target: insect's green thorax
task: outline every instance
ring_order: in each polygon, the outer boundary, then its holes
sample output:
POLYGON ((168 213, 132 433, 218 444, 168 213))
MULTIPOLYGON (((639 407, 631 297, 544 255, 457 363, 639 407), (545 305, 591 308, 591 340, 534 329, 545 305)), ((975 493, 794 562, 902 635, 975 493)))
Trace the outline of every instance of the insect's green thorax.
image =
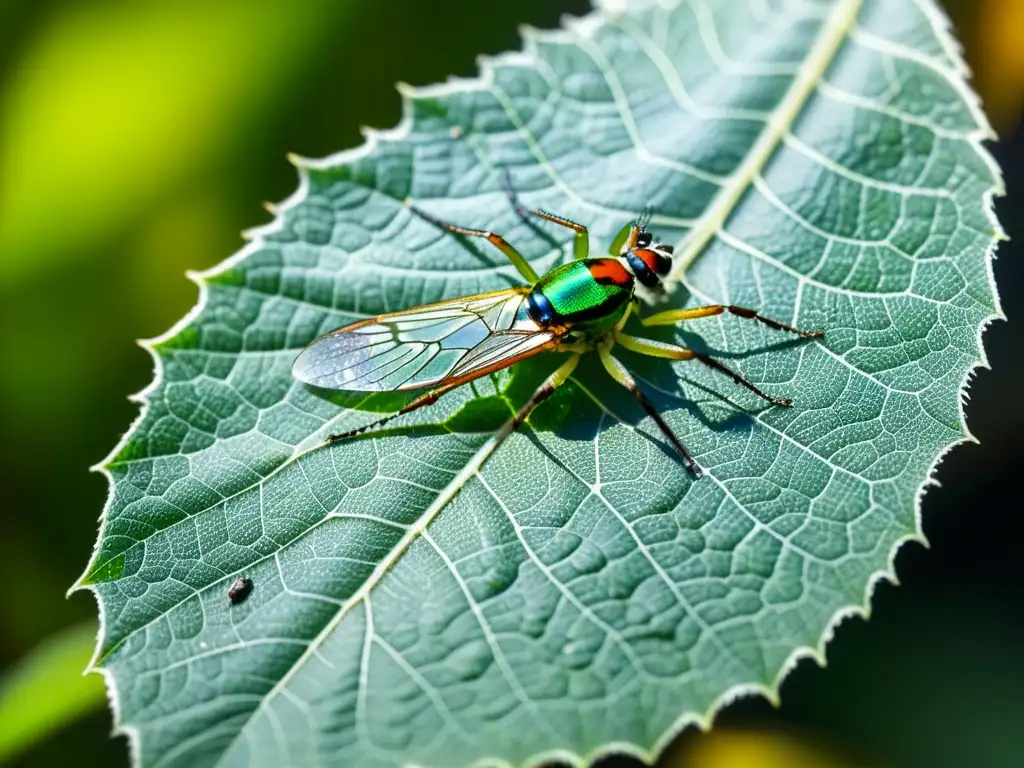
POLYGON ((619 322, 626 311, 633 294, 633 284, 624 271, 620 273, 612 269, 618 264, 616 259, 587 259, 574 261, 559 266, 544 275, 533 289, 544 294, 555 314, 552 322, 567 321, 573 325, 574 334, 589 338, 594 338, 608 332, 619 322), (602 266, 609 266, 611 270, 603 270, 602 266))

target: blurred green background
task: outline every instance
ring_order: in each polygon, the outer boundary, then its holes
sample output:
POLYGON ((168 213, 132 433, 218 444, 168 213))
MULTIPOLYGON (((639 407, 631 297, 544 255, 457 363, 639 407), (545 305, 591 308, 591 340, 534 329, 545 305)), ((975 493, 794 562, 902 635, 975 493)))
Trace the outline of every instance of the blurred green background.
MULTIPOLYGON (((395 80, 424 84, 475 73, 475 56, 518 47, 517 23, 551 28, 563 13, 586 11, 585 0, 434 0, 134 0, 2 0, 0 14, 0 460, 4 496, 0 561, 0 765, 128 764, 126 742, 109 738, 111 723, 100 676, 81 677, 95 634, 95 605, 85 593, 63 597, 88 560, 106 493, 105 481, 87 468, 104 457, 138 412, 126 398, 150 382, 151 361, 133 340, 162 333, 194 304, 197 288, 182 273, 211 266, 241 247, 240 230, 269 220, 258 203, 286 198, 297 182, 285 152, 318 157, 360 143, 359 125, 392 127, 401 115, 395 80)), ((978 373, 968 407, 969 423, 982 444, 960 447, 943 462, 938 477, 945 487, 929 491, 923 504, 931 548, 909 547, 897 560, 903 587, 880 586, 871 623, 848 619, 829 648, 827 671, 805 660, 783 687, 781 710, 755 699, 728 708, 710 736, 687 732, 665 756, 663 765, 701 768, 799 766, 1024 766, 1024 559, 1020 553, 1020 479, 1024 402, 1019 395, 1024 352, 1007 324, 998 323, 985 334, 993 370, 978 373)), ((1024 134, 1020 125, 1024 100, 1024 0, 947 0, 985 105, 1003 140, 992 148, 1004 168, 1009 194, 998 203, 1009 234, 1024 236, 1024 134)), ((1019 320, 1024 264, 1018 241, 1002 246, 995 268, 1010 321, 1019 320)), ((609 758, 603 767, 635 763, 609 758)))

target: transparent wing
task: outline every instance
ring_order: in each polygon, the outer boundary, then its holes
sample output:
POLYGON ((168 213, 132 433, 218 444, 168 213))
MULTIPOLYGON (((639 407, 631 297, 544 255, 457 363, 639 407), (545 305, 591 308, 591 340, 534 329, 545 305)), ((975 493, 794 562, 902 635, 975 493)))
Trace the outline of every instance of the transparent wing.
POLYGON ((503 368, 525 358, 556 347, 564 330, 542 328, 528 316, 527 288, 515 288, 446 301, 379 316, 344 327, 316 339, 301 352, 293 365, 293 375, 301 381, 323 388, 362 391, 389 391, 427 387, 441 382, 466 381, 503 368))

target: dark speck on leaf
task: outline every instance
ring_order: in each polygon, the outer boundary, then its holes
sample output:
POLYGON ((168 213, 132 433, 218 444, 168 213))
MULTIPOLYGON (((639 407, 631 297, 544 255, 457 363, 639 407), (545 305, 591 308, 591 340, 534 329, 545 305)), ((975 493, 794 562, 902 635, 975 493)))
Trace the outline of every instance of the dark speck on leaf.
POLYGON ((253 587, 253 582, 247 578, 239 577, 233 582, 228 591, 227 594, 231 604, 236 605, 245 601, 251 592, 253 587))

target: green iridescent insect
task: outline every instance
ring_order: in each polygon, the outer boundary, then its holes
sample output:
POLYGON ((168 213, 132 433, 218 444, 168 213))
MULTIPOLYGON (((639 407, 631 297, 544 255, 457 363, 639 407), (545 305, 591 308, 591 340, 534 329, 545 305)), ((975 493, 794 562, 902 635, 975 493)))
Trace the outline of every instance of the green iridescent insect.
MULTIPOLYGON (((397 416, 433 403, 443 394, 463 384, 546 351, 571 352, 571 356, 546 379, 520 409, 493 437, 499 443, 528 418, 530 412, 570 377, 584 352, 596 350, 609 375, 629 390, 679 452, 685 465, 699 476, 702 471, 611 349, 617 344, 636 353, 674 360, 696 360, 731 377, 734 381, 775 405, 790 406, 791 399, 770 397, 739 374, 710 357, 681 346, 627 335, 621 331, 632 313, 639 315, 638 284, 656 290, 671 268, 673 247, 655 243, 642 218, 624 227, 612 243, 610 256, 590 259, 587 227, 545 211, 520 209, 510 191, 510 197, 521 215, 532 215, 575 231, 574 259, 539 277, 524 257, 503 238, 496 233, 450 225, 413 207, 413 211, 434 225, 457 235, 486 238, 507 256, 529 285, 434 303, 370 318, 335 330, 311 342, 294 361, 293 374, 298 380, 327 389, 379 392, 433 387, 386 420, 327 438, 332 441, 349 437, 397 416)), ((803 331, 764 316, 752 309, 730 305, 711 305, 694 308, 668 310, 639 320, 645 326, 667 325, 726 312, 807 338, 820 336, 824 331, 803 331)))

